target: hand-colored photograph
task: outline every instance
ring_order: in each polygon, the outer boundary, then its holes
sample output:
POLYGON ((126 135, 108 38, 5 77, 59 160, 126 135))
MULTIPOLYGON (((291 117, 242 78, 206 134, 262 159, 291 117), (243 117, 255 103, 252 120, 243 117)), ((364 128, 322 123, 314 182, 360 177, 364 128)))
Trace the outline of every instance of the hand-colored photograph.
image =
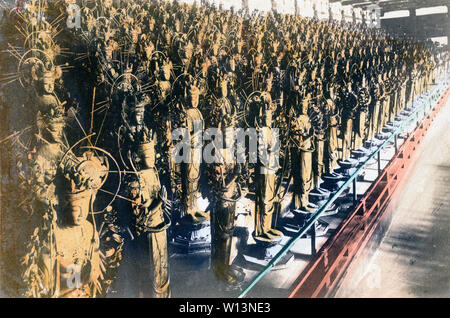
POLYGON ((175 311, 213 317, 218 312, 276 312, 274 298, 450 298, 450 55, 450 1, 444 0, 0 0, 0 298, 179 298, 175 311), (237 299, 217 307, 197 301, 203 299, 237 299))

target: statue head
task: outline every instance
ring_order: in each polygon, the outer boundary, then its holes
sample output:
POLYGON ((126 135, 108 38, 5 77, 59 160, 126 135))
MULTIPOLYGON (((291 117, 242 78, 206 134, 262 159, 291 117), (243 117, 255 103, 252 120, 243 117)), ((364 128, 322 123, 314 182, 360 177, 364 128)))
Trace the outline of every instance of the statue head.
POLYGON ((139 181, 135 178, 128 182, 128 190, 127 188, 128 194, 131 200, 135 200, 139 197, 140 193, 140 186, 139 181))
POLYGON ((309 117, 303 114, 301 114, 295 118, 293 125, 294 125, 296 132, 296 134, 305 136, 306 135, 308 134, 311 128, 309 117))
POLYGON ((333 74, 336 75, 338 74, 338 65, 339 65, 337 61, 336 62, 333 67, 333 74))
POLYGON ((262 63, 263 58, 263 54, 261 52, 257 54, 255 58, 255 63, 256 63, 255 67, 260 67, 262 63))
POLYGON ((107 8, 111 8, 113 5, 113 0, 104 0, 103 5, 107 8))
POLYGON ((53 73, 54 72, 46 72, 43 74, 42 81, 42 89, 45 94, 52 94, 54 91, 55 77, 53 73))
POLYGON ((237 51, 239 55, 242 53, 242 50, 244 42, 243 40, 239 40, 237 44, 237 51))
POLYGON ((347 89, 350 93, 352 90, 352 81, 349 81, 345 84, 347 84, 346 87, 347 85, 347 89))
POLYGON ((328 86, 327 84, 328 88, 328 93, 331 99, 335 99, 336 95, 336 84, 332 83, 331 82, 328 86))
POLYGON ((272 103, 272 99, 270 93, 266 91, 261 94, 261 102, 262 122, 263 126, 271 127, 272 126, 273 118, 274 104, 272 103))
POLYGON ((147 94, 143 94, 137 98, 135 107, 134 108, 132 113, 133 117, 134 124, 139 125, 143 125, 144 123, 146 106, 150 104, 151 103, 151 99, 150 98, 147 94))
POLYGON ((145 48, 144 48, 147 59, 151 59, 153 53, 155 49, 154 45, 152 41, 148 41, 148 42, 145 46, 145 48))
POLYGON ((200 92, 199 88, 194 84, 191 84, 188 91, 190 105, 194 108, 197 108, 199 104, 200 92))
POLYGON ((323 90, 322 83, 319 79, 316 84, 316 95, 320 97, 321 96, 323 95, 323 90))
POLYGON ((143 104, 138 104, 134 110, 133 115, 134 113, 134 118, 135 124, 140 125, 141 125, 144 123, 145 109, 145 105, 143 104))
POLYGON ((141 33, 141 28, 138 26, 135 27, 131 29, 132 43, 135 44, 139 41, 139 36, 141 33))
POLYGON ((136 76, 134 76, 133 71, 133 66, 128 64, 127 64, 123 73, 121 77, 121 79, 117 87, 118 90, 124 92, 132 92, 139 89, 139 84, 137 82, 136 76), (133 83, 133 79, 136 81, 133 83))
POLYGON ((185 43, 184 49, 181 50, 180 54, 183 65, 187 65, 191 59, 194 53, 194 47, 192 43, 192 42, 189 41, 186 45, 185 43))
POLYGON ((69 226, 80 226, 85 222, 89 213, 97 192, 106 180, 108 170, 103 157, 96 157, 91 151, 83 153, 83 157, 78 158, 78 162, 74 163, 71 161, 62 166, 63 184, 59 187, 58 194, 60 198, 59 202, 62 202, 61 214, 58 219, 62 225, 69 226))
POLYGON ((112 40, 108 40, 107 43, 107 47, 106 45, 104 52, 105 50, 105 58, 109 61, 111 61, 113 58, 113 52, 119 48, 119 47, 118 43, 112 40))
POLYGON ((234 58, 232 57, 229 61, 229 68, 231 72, 235 72, 236 70, 236 62, 234 58))
POLYGON ((305 96, 302 101, 301 110, 301 115, 307 115, 310 101, 311 99, 311 94, 309 91, 305 96))
POLYGON ((220 85, 222 97, 227 97, 228 95, 228 83, 229 85, 227 78, 226 79, 223 75, 221 78, 220 85))
POLYGON ((143 169, 147 169, 154 168, 155 166, 156 155, 155 152, 155 143, 153 139, 151 139, 139 145, 138 150, 138 154, 141 166, 143 169))
POLYGON ((362 87, 365 88, 366 88, 367 84, 367 81, 365 76, 363 76, 362 81, 362 87))
POLYGON ((162 67, 162 74, 165 81, 169 81, 171 76, 172 64, 169 60, 168 62, 164 62, 163 66, 162 67))
POLYGON ((66 199, 66 203, 63 209, 63 223, 68 226, 80 226, 85 222, 87 217, 89 213, 90 204, 92 195, 91 191, 88 190, 77 193, 73 193, 67 194, 66 199))

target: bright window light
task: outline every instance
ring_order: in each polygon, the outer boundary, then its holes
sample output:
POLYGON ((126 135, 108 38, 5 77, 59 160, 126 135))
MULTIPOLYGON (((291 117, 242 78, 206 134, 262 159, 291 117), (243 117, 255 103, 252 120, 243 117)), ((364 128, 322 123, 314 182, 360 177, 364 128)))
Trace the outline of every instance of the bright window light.
POLYGON ((390 19, 395 18, 408 17, 409 15, 409 10, 400 10, 396 11, 387 12, 383 15, 382 19, 390 19))
POLYGON ((431 7, 416 9, 416 16, 428 15, 432 14, 436 14, 447 13, 448 11, 447 6, 438 6, 434 7, 431 7))
POLYGON ((447 36, 444 36, 440 37, 435 37, 429 38, 434 42, 436 42, 444 46, 447 45, 448 45, 448 38, 447 36))

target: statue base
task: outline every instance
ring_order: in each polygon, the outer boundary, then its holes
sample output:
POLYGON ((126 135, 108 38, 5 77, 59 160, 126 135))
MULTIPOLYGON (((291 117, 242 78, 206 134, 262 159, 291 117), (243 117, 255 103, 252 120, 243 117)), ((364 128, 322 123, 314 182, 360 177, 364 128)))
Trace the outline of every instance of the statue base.
POLYGON ((322 213, 322 215, 323 217, 335 215, 339 213, 339 206, 337 204, 333 203, 322 213))
POLYGON ((372 153, 377 150, 378 147, 382 145, 384 141, 383 140, 379 140, 375 138, 370 139, 372 140, 366 141, 365 147, 369 149, 370 149, 371 153, 372 153))
POLYGON ((390 135, 395 131, 395 127, 391 124, 389 122, 389 124, 384 127, 383 126, 382 132, 390 135))
MULTIPOLYGON (((285 220, 283 229, 289 234, 294 235, 300 231, 304 226, 309 218, 310 218, 312 213, 302 210, 292 210, 285 220)), ((319 218, 316 223, 316 236, 324 236, 328 232, 329 224, 319 218)), ((338 213, 339 209, 336 205, 332 205, 329 210, 328 210, 321 216, 329 216, 338 213)), ((302 238, 306 238, 310 236, 307 232, 302 238)))
POLYGON ((402 124, 402 118, 401 120, 397 120, 397 117, 391 124, 395 129, 399 128, 402 124))
POLYGON ((211 249, 211 230, 210 221, 205 221, 201 223, 192 223, 186 222, 182 220, 175 226, 174 233, 174 238, 171 244, 174 247, 180 252, 188 254, 211 249))
POLYGON ((376 139, 380 140, 384 140, 388 138, 390 138, 388 137, 392 134, 388 133, 382 131, 382 132, 376 134, 375 137, 376 139))
MULTIPOLYGON (((331 191, 328 190, 323 188, 317 188, 310 192, 309 201, 319 208, 323 206, 331 196, 331 191)), ((326 211, 321 215, 323 216, 329 216, 337 214, 339 211, 339 207, 333 203, 330 207, 328 207, 326 211)))
POLYGON ((359 163, 362 163, 366 161, 370 155, 371 154, 371 150, 366 148, 367 147, 362 147, 358 149, 351 152, 351 157, 359 161, 359 163))
POLYGON ((406 116, 410 115, 413 111, 415 107, 413 107, 412 105, 408 107, 403 110, 400 114, 400 115, 404 115, 406 116))
POLYGON ((237 266, 231 265, 226 270, 222 271, 215 271, 215 274, 218 281, 218 285, 217 287, 221 290, 225 292, 234 292, 243 290, 243 285, 245 281, 245 274, 244 270, 237 266))
MULTIPOLYGON (((246 262, 266 267, 273 258, 280 252, 283 247, 284 246, 280 244, 282 239, 273 242, 261 241, 254 237, 256 244, 248 246, 246 252, 243 256, 246 262)), ((278 270, 286 268, 293 260, 295 256, 289 252, 282 257, 272 269, 273 270, 278 270)))
POLYGON ((326 174, 321 177, 324 181, 321 187, 331 192, 335 192, 336 191, 345 183, 344 176, 338 173, 333 171, 332 173, 326 174))
POLYGON ((345 176, 349 176, 355 172, 356 172, 357 168, 358 164, 359 166, 359 161, 356 159, 351 158, 347 158, 347 159, 338 161, 338 165, 341 167, 336 171, 339 173, 345 177, 345 176))
POLYGON ((403 114, 403 112, 401 113, 394 118, 394 121, 397 122, 401 122, 407 118, 407 114, 403 114))
POLYGON ((309 201, 315 204, 320 206, 320 202, 321 202, 328 199, 330 197, 331 193, 329 190, 319 187, 315 187, 309 194, 309 201))

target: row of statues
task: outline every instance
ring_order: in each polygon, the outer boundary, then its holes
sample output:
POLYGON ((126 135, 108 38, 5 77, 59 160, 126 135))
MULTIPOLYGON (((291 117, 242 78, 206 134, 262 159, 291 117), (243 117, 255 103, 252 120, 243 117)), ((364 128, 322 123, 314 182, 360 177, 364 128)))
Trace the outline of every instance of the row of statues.
POLYGON ((292 180, 293 201, 291 209, 309 216, 319 207, 310 200, 312 194, 323 196, 331 192, 321 186, 324 179, 341 178, 335 168, 351 159, 353 153, 375 137, 436 80, 435 68, 449 61, 423 44, 394 38, 379 29, 349 30, 340 26, 298 16, 269 13, 264 16, 244 16, 210 7, 167 1, 66 0, 62 1, 30 1, 23 10, 10 13, 1 29, 10 43, 10 54, 18 56, 16 85, 25 89, 31 105, 26 111, 33 114, 31 147, 25 152, 34 209, 41 219, 28 246, 33 252, 28 253, 23 264, 26 297, 93 297, 107 294, 119 267, 125 238, 130 237, 138 250, 142 249, 149 264, 154 297, 170 297, 169 243, 173 241, 195 247, 195 236, 211 233, 212 266, 216 279, 239 289, 244 278, 243 272, 232 266, 232 242, 239 199, 249 193, 254 193, 254 240, 261 250, 281 241, 283 234, 277 226, 276 218, 281 217, 283 199, 292 180), (279 155, 279 161, 272 156, 250 160, 252 149, 240 149, 245 162, 236 162, 234 150, 237 146, 235 131, 240 128, 257 130, 257 146, 279 155), (204 134, 208 128, 215 128, 222 134, 223 144, 213 142, 214 163, 201 162, 205 145, 204 134), (188 144, 185 162, 177 161, 177 131, 186 127, 188 144), (198 204, 204 196, 211 202, 208 209, 198 204))

